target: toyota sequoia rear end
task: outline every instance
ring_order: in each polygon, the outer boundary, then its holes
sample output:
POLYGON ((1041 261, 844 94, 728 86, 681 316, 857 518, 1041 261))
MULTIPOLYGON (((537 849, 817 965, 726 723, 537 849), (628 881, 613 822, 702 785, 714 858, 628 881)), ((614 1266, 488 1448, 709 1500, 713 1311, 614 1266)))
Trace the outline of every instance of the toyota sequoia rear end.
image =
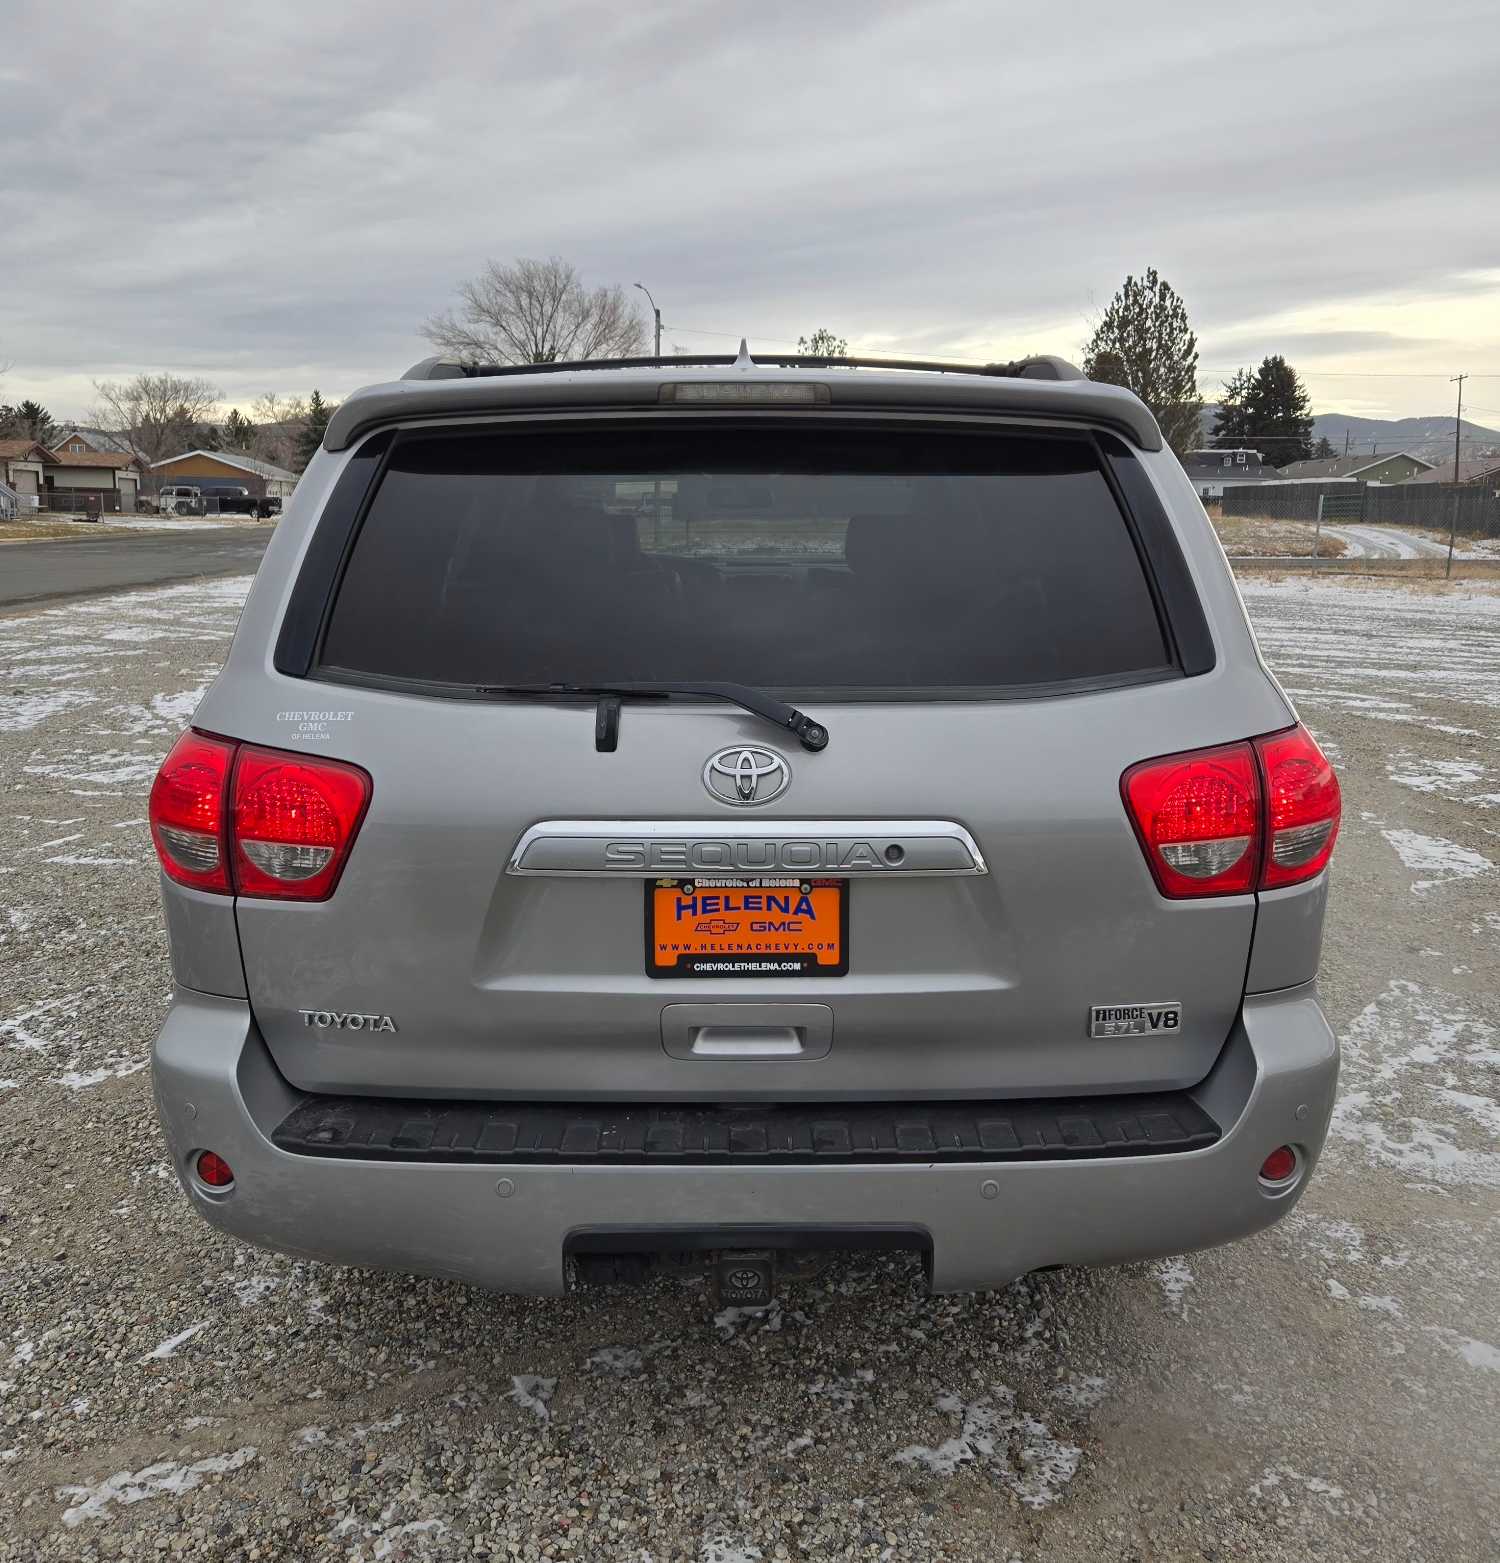
POLYGON ((1125 1261, 1223 1242, 1269 1225, 1293 1205, 1314 1168, 1331 1109, 1338 1056, 1314 988, 1339 796, 1333 772, 1260 659, 1226 564, 1191 487, 1142 404, 1051 359, 962 371, 803 360, 756 364, 740 359, 477 372, 433 361, 343 404, 269 545, 223 671, 163 766, 150 799, 177 990, 153 1058, 159 1109, 183 1187, 206 1220, 255 1243, 308 1256, 443 1275, 524 1293, 706 1264, 725 1299, 756 1303, 813 1251, 889 1246, 920 1251, 935 1289, 990 1287, 1044 1265, 1125 1261))

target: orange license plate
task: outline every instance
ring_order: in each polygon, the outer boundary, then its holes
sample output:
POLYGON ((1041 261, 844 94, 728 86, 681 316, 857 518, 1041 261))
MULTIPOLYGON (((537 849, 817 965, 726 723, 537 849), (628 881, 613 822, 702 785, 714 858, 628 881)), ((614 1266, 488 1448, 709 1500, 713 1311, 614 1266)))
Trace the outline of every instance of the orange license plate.
POLYGON ((705 877, 646 881, 646 972, 657 978, 739 978, 839 976, 848 972, 848 881, 831 879, 705 877))

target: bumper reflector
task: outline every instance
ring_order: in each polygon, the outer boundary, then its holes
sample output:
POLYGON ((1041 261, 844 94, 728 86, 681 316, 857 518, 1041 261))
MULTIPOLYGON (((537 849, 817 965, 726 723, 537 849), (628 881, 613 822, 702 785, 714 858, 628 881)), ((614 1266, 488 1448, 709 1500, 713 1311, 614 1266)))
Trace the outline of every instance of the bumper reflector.
POLYGON ((226 1161, 211 1151, 205 1151, 198 1156, 195 1167, 198 1179, 211 1188, 223 1188, 229 1186, 234 1180, 233 1172, 226 1161))

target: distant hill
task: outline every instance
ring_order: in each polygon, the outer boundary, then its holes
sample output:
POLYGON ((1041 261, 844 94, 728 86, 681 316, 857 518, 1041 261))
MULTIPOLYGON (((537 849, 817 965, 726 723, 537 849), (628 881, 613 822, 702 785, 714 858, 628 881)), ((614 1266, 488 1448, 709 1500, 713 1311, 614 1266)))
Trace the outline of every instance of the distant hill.
MULTIPOLYGON (((1346 433, 1350 454, 1387 454, 1403 450, 1430 462, 1452 461, 1455 423, 1451 414, 1384 420, 1328 412, 1314 417, 1314 439, 1327 438, 1338 456, 1344 454, 1346 433)), ((1500 453, 1500 431, 1463 420, 1461 457, 1465 458, 1500 453)), ((1205 445, 1209 444, 1216 408, 1208 404, 1201 417, 1205 445)))

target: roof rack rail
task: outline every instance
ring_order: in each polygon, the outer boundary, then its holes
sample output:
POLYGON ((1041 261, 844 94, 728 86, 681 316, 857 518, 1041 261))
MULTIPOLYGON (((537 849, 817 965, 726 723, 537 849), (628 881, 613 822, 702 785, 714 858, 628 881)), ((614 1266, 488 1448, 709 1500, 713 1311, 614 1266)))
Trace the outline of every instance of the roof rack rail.
MULTIPOLYGON (((920 359, 853 356, 822 357, 779 353, 755 357, 754 366, 817 369, 839 368, 923 371, 987 377, 1067 381, 1083 380, 1082 371, 1067 361, 1055 356, 1035 356, 1007 363, 969 364, 920 359)), ((439 357, 429 357, 412 366, 401 378, 408 380, 428 380, 514 376, 619 369, 725 367, 744 366, 745 360, 729 354, 659 357, 655 356, 513 365, 469 364, 439 357)))

